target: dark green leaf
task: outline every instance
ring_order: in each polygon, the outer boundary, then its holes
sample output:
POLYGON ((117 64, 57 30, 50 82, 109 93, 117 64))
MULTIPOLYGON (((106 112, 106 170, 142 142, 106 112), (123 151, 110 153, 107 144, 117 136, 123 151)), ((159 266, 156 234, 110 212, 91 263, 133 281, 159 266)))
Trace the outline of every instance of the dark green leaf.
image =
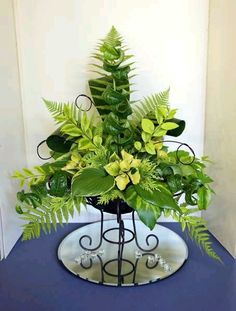
POLYGON ((174 193, 180 191, 182 188, 182 177, 179 175, 170 175, 168 176, 167 177, 167 183, 172 193, 174 193))
POLYGON ((67 190, 68 186, 67 179, 67 175, 65 172, 61 171, 57 171, 51 178, 49 183, 50 187, 49 194, 50 192, 50 195, 58 197, 63 197, 65 194, 67 190))
POLYGON ((106 103, 110 105, 116 105, 124 101, 125 100, 125 96, 121 94, 121 93, 114 90, 113 89, 111 86, 107 86, 107 87, 102 96, 106 103))

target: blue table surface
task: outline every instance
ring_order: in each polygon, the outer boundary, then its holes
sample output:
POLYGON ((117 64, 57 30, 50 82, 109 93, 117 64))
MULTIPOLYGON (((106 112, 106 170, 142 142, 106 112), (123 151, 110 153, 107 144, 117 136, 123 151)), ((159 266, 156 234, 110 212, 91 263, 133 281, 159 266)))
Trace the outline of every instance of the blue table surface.
POLYGON ((168 310, 229 311, 236 311, 236 266, 235 261, 221 245, 212 237, 213 247, 223 260, 224 264, 219 263, 202 254, 198 247, 181 231, 177 223, 162 223, 182 236, 189 246, 189 258, 183 267, 175 274, 161 281, 148 285, 132 287, 111 287, 94 284, 80 279, 66 270, 57 259, 57 248, 62 238, 80 226, 76 224, 70 224, 47 236, 43 236, 38 239, 25 242, 18 241, 8 258, 0 263, 0 311, 39 311, 55 310, 82 311, 98 310, 109 311, 128 311, 151 310, 164 311, 168 310))

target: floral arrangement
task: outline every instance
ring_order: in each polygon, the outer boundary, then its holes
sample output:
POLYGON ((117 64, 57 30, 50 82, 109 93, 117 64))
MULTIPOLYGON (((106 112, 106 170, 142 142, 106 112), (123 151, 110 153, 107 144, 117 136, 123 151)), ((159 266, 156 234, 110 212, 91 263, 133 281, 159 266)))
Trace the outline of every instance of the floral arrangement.
MULTIPOLYGON (((52 228, 56 229, 58 223, 68 222, 69 216, 73 216, 75 208, 79 213, 81 203, 86 204, 91 197, 98 206, 105 206, 118 200, 136 211, 141 221, 152 230, 160 216, 171 216, 180 223, 182 230, 187 230, 191 238, 210 256, 215 259, 220 259, 212 249, 205 222, 202 218, 191 215, 198 211, 205 210, 209 205, 213 191, 209 184, 213 181, 205 172, 205 165, 209 161, 207 157, 196 158, 193 151, 188 145, 179 143, 177 150, 171 152, 165 143, 173 141, 165 140, 165 136, 178 136, 184 131, 185 121, 175 118, 177 110, 170 107, 169 102, 169 89, 157 94, 147 97, 140 101, 131 101, 133 62, 129 61, 133 55, 129 55, 118 32, 113 26, 106 37, 98 44, 96 52, 92 56, 94 60, 93 70, 99 77, 89 81, 89 85, 91 93, 91 107, 86 111, 82 105, 78 107, 78 102, 82 97, 89 99, 87 95, 82 94, 77 98, 75 103, 60 103, 44 100, 47 107, 55 121, 59 126, 58 130, 47 138, 46 142, 51 151, 52 160, 31 169, 24 168, 21 172, 17 171, 12 176, 20 180, 20 184, 23 189, 17 193, 17 203, 16 210, 27 223, 23 225, 23 240, 39 237, 42 229, 45 233, 50 233, 52 228), (189 147, 189 152, 179 149, 183 145, 189 147)), ((116 207, 114 203, 114 212, 116 207)))

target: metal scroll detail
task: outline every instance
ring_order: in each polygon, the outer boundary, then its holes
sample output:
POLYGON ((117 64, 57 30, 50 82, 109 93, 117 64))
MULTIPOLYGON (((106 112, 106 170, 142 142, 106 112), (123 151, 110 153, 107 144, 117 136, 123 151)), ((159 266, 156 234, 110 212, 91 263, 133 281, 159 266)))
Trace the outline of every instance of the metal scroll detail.
POLYGON ((138 241, 137 233, 135 224, 134 211, 132 213, 132 224, 133 230, 125 228, 120 209, 120 202, 118 201, 116 206, 117 212, 117 227, 115 227, 104 230, 103 222, 104 222, 103 210, 100 210, 101 214, 101 218, 100 235, 96 246, 93 242, 92 237, 86 234, 80 237, 79 241, 79 245, 85 252, 78 262, 83 269, 90 269, 93 264, 93 259, 97 258, 100 264, 101 278, 101 283, 103 283, 106 275, 117 279, 117 286, 122 286, 124 283, 124 278, 131 275, 134 283, 135 283, 137 266, 142 257, 146 257, 146 269, 154 269, 158 264, 158 260, 155 259, 155 253, 152 252, 157 250, 159 242, 158 237, 153 234, 146 235, 146 240, 147 248, 142 247, 138 241), (103 240, 113 245, 117 245, 117 256, 104 262, 102 257, 103 251, 101 248, 103 240), (135 255, 136 259, 132 261, 129 259, 124 257, 124 246, 134 240, 137 248, 135 255), (108 237, 110 231, 118 231, 118 237, 116 241, 108 237), (108 268, 115 264, 116 268, 115 272, 108 268), (150 248, 150 244, 151 239, 155 239, 155 243, 150 248), (126 269, 122 269, 125 263, 126 269))

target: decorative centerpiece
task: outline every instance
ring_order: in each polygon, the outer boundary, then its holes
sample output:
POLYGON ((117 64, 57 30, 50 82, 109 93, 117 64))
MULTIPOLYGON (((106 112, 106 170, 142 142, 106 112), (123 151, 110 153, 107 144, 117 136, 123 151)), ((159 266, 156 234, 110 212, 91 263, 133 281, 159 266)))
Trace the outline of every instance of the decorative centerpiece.
MULTIPOLYGON (((15 209, 27 223, 23 227, 23 240, 40 237, 40 232, 50 233, 52 228, 56 229, 58 223, 68 222, 69 216, 73 216, 75 208, 79 213, 81 204, 89 203, 102 212, 116 213, 119 226, 120 250, 118 262, 125 242, 123 237, 126 230, 121 216, 123 213, 136 212, 141 222, 152 231, 160 216, 172 216, 199 246, 203 250, 211 257, 220 260, 212 249, 205 222, 202 218, 192 215, 199 211, 207 209, 213 192, 209 184, 213 181, 205 172, 205 165, 209 161, 207 157, 196 158, 191 146, 165 137, 170 136, 179 136, 185 128, 185 122, 175 117, 177 111, 169 106, 169 89, 147 97, 140 101, 132 101, 130 97, 132 93, 133 62, 130 61, 133 55, 128 54, 121 37, 113 26, 106 37, 98 44, 96 52, 91 56, 94 58, 93 71, 98 77, 89 81, 91 96, 80 94, 73 103, 60 103, 44 100, 58 127, 57 131, 40 144, 37 151, 40 156, 40 145, 45 142, 51 151, 51 160, 40 166, 15 172, 13 176, 20 180, 20 184, 24 189, 17 193, 18 204, 15 209), (169 150, 169 143, 176 146, 174 151, 169 150)), ((87 251, 92 251, 97 248, 83 247, 87 251)), ((132 239, 137 239, 137 234, 134 229, 132 239)), ((105 237, 103 230, 100 239, 105 237)))

